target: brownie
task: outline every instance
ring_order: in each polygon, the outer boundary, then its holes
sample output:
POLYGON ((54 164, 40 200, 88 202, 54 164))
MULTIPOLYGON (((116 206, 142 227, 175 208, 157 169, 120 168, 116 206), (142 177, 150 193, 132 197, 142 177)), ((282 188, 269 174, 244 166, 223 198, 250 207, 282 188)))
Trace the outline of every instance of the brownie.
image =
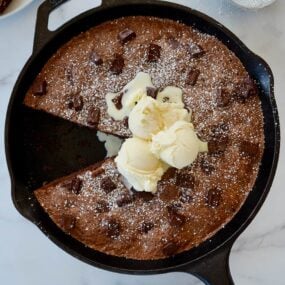
POLYGON ((170 168, 164 175, 159 183, 156 194, 140 193, 127 189, 112 158, 105 160, 100 167, 92 166, 46 185, 35 191, 37 199, 56 224, 64 231, 91 248, 112 255, 142 260, 164 258, 191 249, 212 236, 228 222, 242 206, 256 179, 264 147, 263 119, 260 101, 257 87, 236 55, 216 38, 174 21, 150 17, 137 16, 122 18, 104 23, 78 35, 65 44, 50 58, 37 77, 25 96, 24 104, 29 107, 47 112, 81 125, 122 137, 130 137, 131 133, 125 120, 117 121, 108 116, 105 97, 108 92, 118 92, 141 71, 149 73, 155 88, 154 91, 148 90, 149 96, 155 96, 155 91, 170 85, 182 88, 185 107, 193 111, 192 118, 195 129, 201 139, 208 142, 209 152, 200 153, 193 164, 180 170, 170 168))

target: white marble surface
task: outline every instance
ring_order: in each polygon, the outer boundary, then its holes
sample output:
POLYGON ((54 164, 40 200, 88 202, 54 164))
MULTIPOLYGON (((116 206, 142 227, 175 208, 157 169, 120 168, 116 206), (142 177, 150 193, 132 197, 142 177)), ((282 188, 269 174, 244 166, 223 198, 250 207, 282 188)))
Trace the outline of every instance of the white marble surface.
MULTIPOLYGON (((131 284, 201 284, 197 279, 187 274, 175 273, 157 276, 131 276, 116 274, 94 268, 75 259, 58 248, 51 242, 32 224, 20 216, 13 206, 10 196, 10 182, 4 154, 4 125, 6 109, 12 88, 21 69, 31 53, 33 40, 36 10, 41 1, 34 1, 34 3, 13 17, 0 21, 0 173, 1 188, 0 193, 0 284, 23 285, 60 285, 64 284, 77 285, 104 284, 108 285, 131 284)), ((285 192, 281 184, 285 184, 285 148, 282 144, 279 167, 270 193, 263 207, 253 222, 236 242, 230 257, 230 264, 233 277, 237 284, 247 285, 252 284, 264 285, 269 284, 280 285, 285 284, 284 276, 285 260, 285 192)), ((282 127, 280 132, 284 131, 285 119, 285 98, 284 94, 285 84, 284 58, 285 50, 285 1, 279 0, 273 5, 258 11, 251 11, 240 9, 228 0, 181 0, 176 2, 190 6, 208 14, 224 24, 236 34, 255 52, 264 58, 272 67, 275 78, 275 89, 282 127)), ((73 0, 52 14, 50 27, 54 28, 64 21, 82 11, 95 6, 100 1, 90 0, 79 1, 73 0)))

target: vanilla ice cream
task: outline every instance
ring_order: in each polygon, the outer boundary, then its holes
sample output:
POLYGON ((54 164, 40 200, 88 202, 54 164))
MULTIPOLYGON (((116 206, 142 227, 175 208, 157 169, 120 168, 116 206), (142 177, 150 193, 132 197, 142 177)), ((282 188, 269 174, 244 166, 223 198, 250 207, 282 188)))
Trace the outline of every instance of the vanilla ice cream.
POLYGON ((164 125, 163 120, 160 109, 159 110, 159 105, 157 101, 151 97, 145 95, 137 104, 130 113, 128 122, 129 128, 134 135, 140 138, 145 139, 150 139, 152 135, 157 133, 163 129, 164 125))
POLYGON ((182 121, 178 121, 169 128, 160 132, 153 136, 151 146, 151 152, 164 162, 173 167, 180 169, 191 164, 195 160, 197 156, 200 151, 207 151, 207 144, 199 140, 195 132, 192 124, 188 122, 182 121))
MULTIPOLYGON (((149 140, 154 135, 160 131, 165 129, 171 126, 174 122, 182 120, 190 121, 190 115, 188 110, 184 109, 184 104, 178 103, 181 99, 179 96, 175 104, 167 102, 163 103, 150 97, 145 95, 137 104, 130 113, 128 123, 129 123, 129 127, 134 136, 149 140)), ((174 100, 174 97, 171 98, 174 100)))
POLYGON ((120 120, 124 119, 124 117, 128 116, 131 111, 142 97, 145 96, 147 87, 153 87, 150 76, 149 74, 143 72, 139 72, 134 79, 129 82, 120 92, 116 93, 107 93, 106 98, 107 107, 107 111, 110 116, 116 120, 120 120), (121 102, 122 108, 118 110, 112 99, 122 94, 121 102))
POLYGON ((115 160, 118 170, 137 191, 156 192, 157 188, 157 183, 161 178, 163 174, 168 167, 165 163, 158 159, 150 150, 150 143, 144 140, 133 137, 135 138, 130 138, 125 141, 122 146, 117 157, 116 156, 115 160))
POLYGON ((115 159, 118 170, 124 178, 124 182, 129 187, 133 187, 138 191, 156 192, 157 188, 157 184, 166 170, 170 166, 180 169, 191 164, 196 158, 200 151, 207 151, 207 144, 199 140, 191 123, 191 111, 184 108, 183 96, 181 88, 173 86, 168 86, 158 93, 156 98, 147 95, 147 87, 154 87, 151 81, 150 74, 139 72, 134 79, 127 84, 120 93, 109 93, 106 95, 107 109, 108 114, 116 120, 121 120, 128 116, 128 125, 133 137, 126 140, 122 145, 117 157, 115 159), (115 99, 121 100, 119 105, 115 99))

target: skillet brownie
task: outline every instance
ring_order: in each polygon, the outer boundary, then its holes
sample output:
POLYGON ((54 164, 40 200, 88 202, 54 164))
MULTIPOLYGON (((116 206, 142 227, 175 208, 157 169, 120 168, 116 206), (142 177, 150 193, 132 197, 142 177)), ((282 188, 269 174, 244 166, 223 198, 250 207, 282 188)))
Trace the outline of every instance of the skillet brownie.
MULTIPOLYGON (((65 232, 93 249, 112 255, 141 260, 165 258, 192 248, 211 237, 229 221, 241 207, 255 182, 264 147, 263 119, 257 87, 238 58, 222 43, 215 37, 202 33, 186 25, 170 20, 151 17, 136 16, 122 18, 101 24, 73 38, 63 46, 51 57, 35 80, 25 96, 24 104, 29 107, 47 112, 81 125, 125 138, 131 136, 127 119, 116 121, 108 115, 105 96, 109 92, 118 92, 141 71, 150 74, 154 86, 159 89, 171 85, 182 88, 185 107, 192 110, 192 122, 199 137, 208 143, 208 153, 200 153, 194 163, 180 170, 173 168, 168 169, 158 184, 156 193, 138 192, 125 186, 112 157, 104 161, 50 183, 35 191, 36 198, 54 222, 65 232)), ((116 101, 120 104, 120 98, 116 101)))

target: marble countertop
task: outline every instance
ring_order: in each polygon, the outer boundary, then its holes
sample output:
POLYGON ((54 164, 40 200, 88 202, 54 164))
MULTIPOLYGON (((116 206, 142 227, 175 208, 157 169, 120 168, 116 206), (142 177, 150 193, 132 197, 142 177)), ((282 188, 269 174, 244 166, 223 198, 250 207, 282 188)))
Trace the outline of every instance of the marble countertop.
MULTIPOLYGON (((108 285, 132 284, 165 285, 177 283, 182 284, 202 284, 199 280, 188 274, 179 273, 151 276, 133 276, 117 274, 97 269, 86 264, 70 256, 61 250, 43 235, 35 226, 25 219, 15 210, 10 197, 10 181, 6 164, 4 150, 4 126, 6 110, 11 91, 18 75, 32 51, 36 10, 41 1, 36 1, 14 16, 0 21, 0 173, 1 188, 0 195, 0 284, 23 285, 60 285, 64 284, 77 285, 103 284, 108 285)), ((277 173, 270 194, 259 213, 251 224, 237 240, 230 255, 230 265, 233 278, 237 284, 248 285, 285 284, 284 276, 285 260, 285 192, 282 186, 285 181, 285 147, 281 144, 281 151, 277 173)), ((218 20, 235 33, 248 47, 267 61, 273 70, 275 81, 275 91, 281 122, 281 134, 284 130, 285 120, 285 97, 283 93, 285 86, 285 63, 284 59, 285 49, 285 1, 279 0, 271 6, 257 11, 245 10, 238 7, 229 0, 179 0, 174 2, 183 4, 204 12, 218 20)), ((54 29, 63 22, 92 7, 99 5, 100 1, 92 0, 78 1, 72 0, 52 13, 49 28, 54 29)))

